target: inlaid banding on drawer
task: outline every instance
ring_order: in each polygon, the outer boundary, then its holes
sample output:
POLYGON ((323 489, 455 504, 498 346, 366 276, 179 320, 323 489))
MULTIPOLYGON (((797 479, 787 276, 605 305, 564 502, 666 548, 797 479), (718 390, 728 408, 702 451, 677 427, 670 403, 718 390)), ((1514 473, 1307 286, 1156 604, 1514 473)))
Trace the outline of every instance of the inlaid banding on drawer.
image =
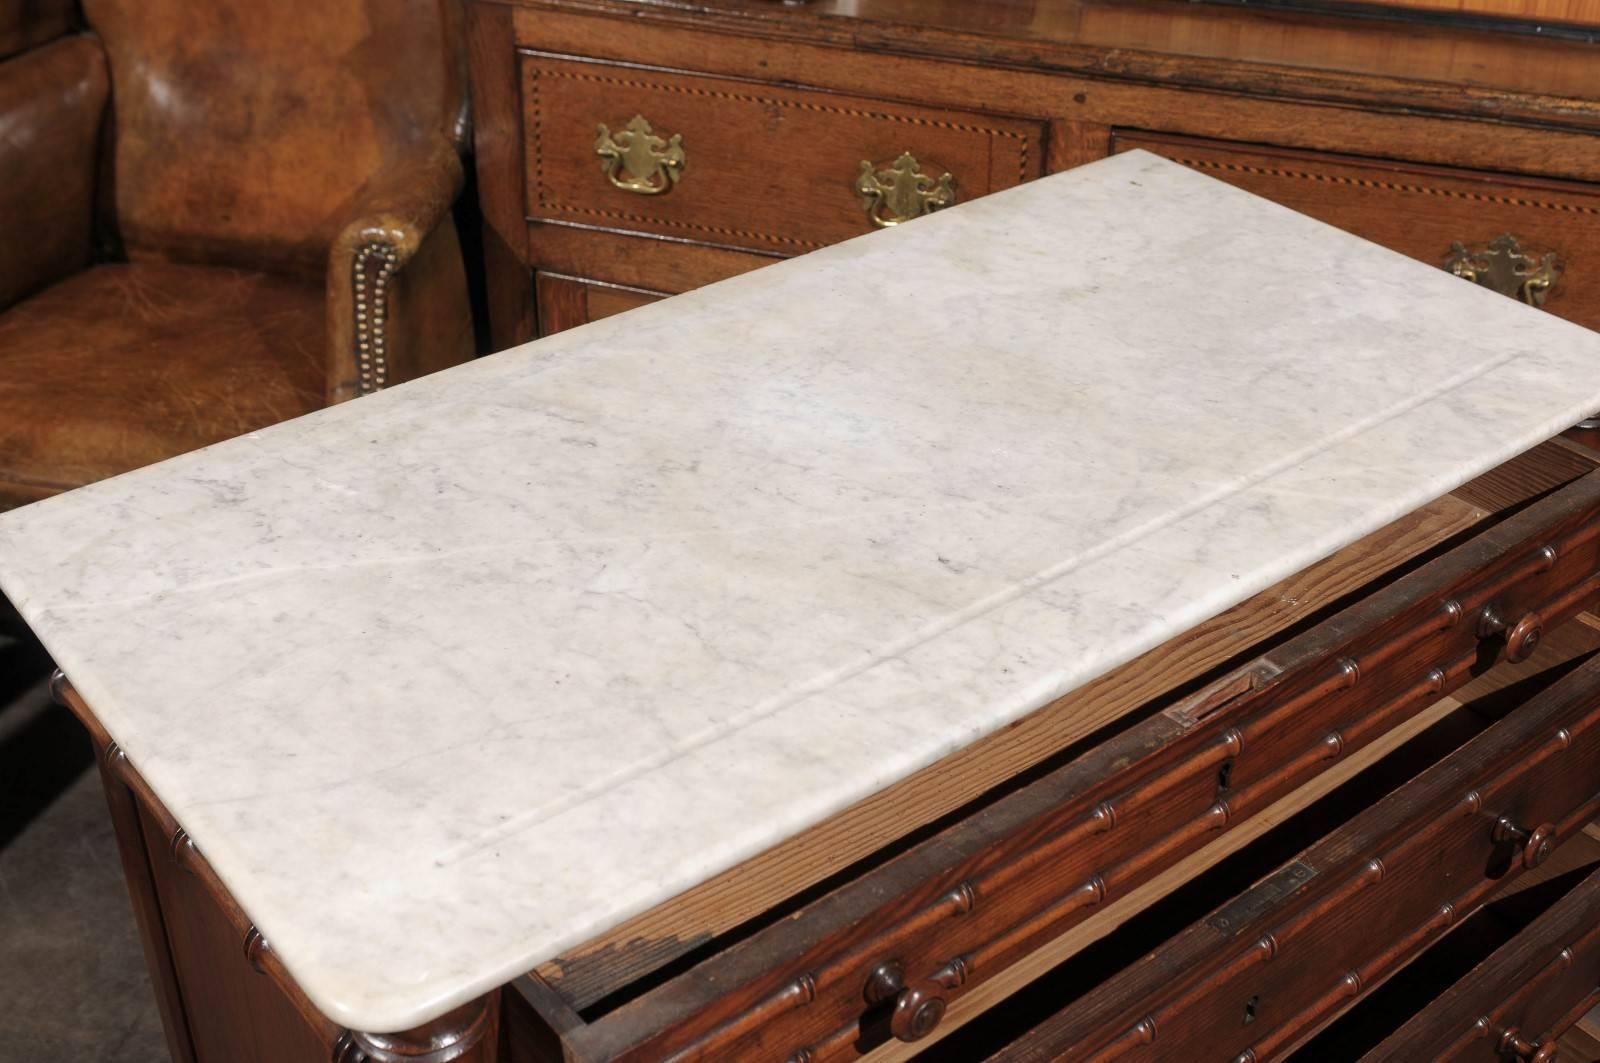
POLYGON ((934 179, 950 173, 957 202, 1019 184, 1041 173, 1044 129, 1041 123, 680 73, 645 70, 524 51, 521 56, 527 150, 526 202, 530 220, 579 223, 793 255, 874 230, 856 186, 864 162, 886 166, 910 151, 934 179), (644 119, 662 152, 675 151, 671 178, 656 179, 648 194, 632 194, 609 179, 595 152, 597 128, 604 124, 614 137, 636 117, 644 119))
POLYGON ((1535 262, 1553 253, 1556 280, 1537 297, 1544 309, 1596 329, 1600 324, 1600 187, 1588 184, 1229 142, 1131 130, 1115 131, 1112 151, 1149 150, 1435 266, 1446 266, 1455 245, 1481 251, 1506 234, 1535 262))

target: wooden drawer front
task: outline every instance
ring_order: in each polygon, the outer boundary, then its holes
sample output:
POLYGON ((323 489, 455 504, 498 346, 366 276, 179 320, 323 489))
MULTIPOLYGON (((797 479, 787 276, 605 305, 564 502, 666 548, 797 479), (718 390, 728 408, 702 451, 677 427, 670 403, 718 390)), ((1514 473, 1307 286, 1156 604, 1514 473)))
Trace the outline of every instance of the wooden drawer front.
POLYGON ((548 335, 630 310, 664 298, 664 293, 540 272, 536 276, 535 284, 540 335, 548 335))
POLYGON ((957 202, 1013 186, 1041 173, 1043 127, 1038 123, 940 110, 734 80, 665 73, 525 54, 522 59, 527 170, 527 208, 532 219, 566 221, 793 255, 874 230, 855 187, 864 159, 883 169, 909 151, 933 179, 950 172, 957 202), (597 127, 604 123, 615 138, 638 114, 664 142, 678 134, 685 159, 675 182, 662 171, 656 179, 669 190, 654 195, 615 188, 596 153, 597 127))
POLYGON ((1539 623, 1559 623, 1596 596, 1600 570, 1600 477, 1597 472, 1568 486, 1178 704, 1020 789, 778 923, 728 947, 695 968, 568 1033, 569 1046, 582 1059, 708 1058, 852 1059, 890 1037, 914 1039, 939 1019, 945 1005, 1169 868, 1427 707, 1503 654, 1508 643, 1519 657, 1539 623))
POLYGON ((1207 1057, 1260 1063, 1280 1057, 1404 965, 1490 897, 1503 881, 1543 862, 1559 839, 1581 830, 1600 807, 1600 660, 1595 658, 1229 904, 1041 1025, 995 1059, 1187 1060, 1203 1045, 1207 1057))
POLYGON ((1363 1063, 1412 1063, 1420 1059, 1444 1063, 1505 1063, 1509 1060, 1534 1058, 1560 1035, 1600 999, 1600 871, 1590 875, 1539 918, 1361 1059, 1363 1063))
POLYGON ((1353 158, 1296 150, 1254 147, 1120 130, 1113 138, 1113 151, 1144 148, 1430 264, 1443 267, 1455 242, 1480 246, 1506 233, 1516 237, 1525 253, 1555 253, 1562 272, 1548 292, 1543 308, 1591 328, 1600 329, 1600 189, 1580 184, 1353 158))

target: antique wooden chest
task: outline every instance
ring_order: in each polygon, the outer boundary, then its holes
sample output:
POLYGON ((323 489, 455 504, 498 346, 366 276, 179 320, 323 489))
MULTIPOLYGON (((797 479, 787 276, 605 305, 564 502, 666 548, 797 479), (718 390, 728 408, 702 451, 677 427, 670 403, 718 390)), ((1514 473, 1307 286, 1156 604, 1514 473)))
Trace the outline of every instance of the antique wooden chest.
POLYGON ((796 1060, 1212 1054, 1257 1061, 1301 1051, 1400 1052, 1369 1031, 1543 1056, 1586 1001, 1588 890, 1600 682, 1587 658, 1600 642, 1600 482, 1595 454, 1555 435, 1600 402, 1594 334, 1145 152, 1128 152, 0 517, 0 584, 63 667, 60 692, 94 734, 175 1057, 181 1060, 796 1060), (1512 903, 1543 907, 1475 962, 1437 959, 1512 903), (1424 999, 1389 999, 1396 970, 1437 960, 1441 985, 1424 999), (1547 990, 1487 1002, 1532 964, 1547 990))

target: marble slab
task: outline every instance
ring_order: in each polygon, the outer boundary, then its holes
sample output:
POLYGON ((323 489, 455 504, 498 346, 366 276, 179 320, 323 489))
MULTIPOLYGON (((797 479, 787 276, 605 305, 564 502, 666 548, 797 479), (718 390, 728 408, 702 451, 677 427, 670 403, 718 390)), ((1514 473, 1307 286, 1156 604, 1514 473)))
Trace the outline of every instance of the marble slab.
POLYGON ((1600 336, 1144 153, 1130 153, 983 199, 0 516, 0 583, 316 1004, 338 1023, 374 1031, 414 1026, 823 819, 1228 607, 1600 408, 1600 336))

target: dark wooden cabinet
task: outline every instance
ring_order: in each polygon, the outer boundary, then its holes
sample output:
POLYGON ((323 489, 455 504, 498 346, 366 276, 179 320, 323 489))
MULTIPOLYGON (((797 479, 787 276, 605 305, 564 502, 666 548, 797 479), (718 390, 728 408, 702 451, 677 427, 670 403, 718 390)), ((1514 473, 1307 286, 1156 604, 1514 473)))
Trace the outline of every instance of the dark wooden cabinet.
POLYGON ((1600 872, 1592 872, 1512 940, 1466 974, 1444 994, 1362 1058, 1362 1063, 1404 1063, 1424 1059, 1463 1063, 1502 1063, 1509 1058, 1549 1063, 1564 1057, 1557 1036, 1600 1000, 1600 872))
MULTIPOLYGON (((1187 1059, 1202 1044, 1225 1060, 1277 1059, 1465 920, 1505 883, 1545 863, 1561 839, 1579 832, 1600 810, 1600 661, 1592 660, 1498 723, 1123 973, 1043 1023, 997 1057, 1008 1060, 1187 1059)), ((1587 992, 1529 1031, 1537 1037, 1587 992)))

